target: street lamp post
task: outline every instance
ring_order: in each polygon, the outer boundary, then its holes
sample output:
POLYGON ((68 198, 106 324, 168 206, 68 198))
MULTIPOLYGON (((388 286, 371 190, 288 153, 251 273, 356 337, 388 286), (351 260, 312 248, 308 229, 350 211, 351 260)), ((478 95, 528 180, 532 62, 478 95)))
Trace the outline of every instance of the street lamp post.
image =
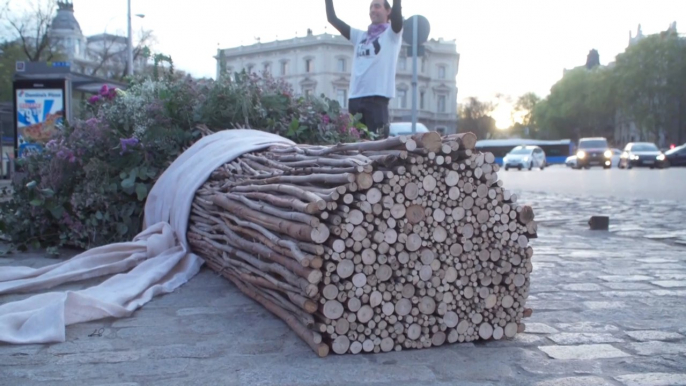
POLYGON ((127 18, 128 26, 128 30, 127 57, 127 75, 133 75, 133 56, 132 35, 132 31, 131 8, 131 0, 127 0, 128 7, 127 18))
MULTIPOLYGON (((131 0, 127 0, 127 4, 128 8, 127 15, 128 30, 127 39, 127 75, 133 75, 134 71, 133 66, 133 55, 132 32, 132 23, 131 4, 131 0)), ((134 15, 140 18, 144 18, 145 16, 143 13, 134 15)))

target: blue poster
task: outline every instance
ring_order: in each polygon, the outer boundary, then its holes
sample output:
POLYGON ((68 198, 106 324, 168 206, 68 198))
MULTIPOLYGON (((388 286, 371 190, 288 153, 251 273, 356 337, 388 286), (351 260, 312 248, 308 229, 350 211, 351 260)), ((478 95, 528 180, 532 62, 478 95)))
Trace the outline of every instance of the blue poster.
POLYGON ((41 151, 44 144, 48 142, 61 126, 64 119, 64 93, 62 89, 16 89, 17 105, 17 122, 18 152, 19 157, 25 156, 30 153, 41 151))

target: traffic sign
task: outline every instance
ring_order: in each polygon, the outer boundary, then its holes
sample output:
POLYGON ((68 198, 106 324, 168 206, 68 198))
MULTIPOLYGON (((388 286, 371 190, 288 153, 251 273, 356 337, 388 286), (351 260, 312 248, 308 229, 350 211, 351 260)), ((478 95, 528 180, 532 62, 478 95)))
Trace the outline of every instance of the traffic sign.
POLYGON ((427 41, 430 33, 430 24, 427 18, 423 16, 419 15, 414 15, 404 21, 403 32, 403 40, 408 44, 412 45, 413 41, 414 19, 417 18, 417 44, 420 45, 427 41))

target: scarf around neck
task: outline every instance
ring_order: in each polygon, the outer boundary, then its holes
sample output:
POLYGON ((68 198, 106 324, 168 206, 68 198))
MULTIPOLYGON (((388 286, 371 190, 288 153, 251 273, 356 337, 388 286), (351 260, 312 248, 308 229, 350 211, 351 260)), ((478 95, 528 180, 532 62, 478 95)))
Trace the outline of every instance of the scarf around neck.
POLYGON ((372 24, 368 27, 366 44, 368 44, 373 41, 377 39, 390 25, 390 23, 384 23, 382 24, 372 24))

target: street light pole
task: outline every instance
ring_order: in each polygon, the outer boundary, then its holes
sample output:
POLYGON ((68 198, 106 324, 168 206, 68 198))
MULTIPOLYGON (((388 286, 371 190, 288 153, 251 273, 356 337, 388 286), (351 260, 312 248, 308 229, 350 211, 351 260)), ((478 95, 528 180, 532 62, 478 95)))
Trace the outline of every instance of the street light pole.
POLYGON ((131 6, 131 0, 127 0, 128 8, 127 17, 128 25, 128 29, 127 58, 127 75, 133 75, 133 57, 132 34, 132 29, 131 6))

